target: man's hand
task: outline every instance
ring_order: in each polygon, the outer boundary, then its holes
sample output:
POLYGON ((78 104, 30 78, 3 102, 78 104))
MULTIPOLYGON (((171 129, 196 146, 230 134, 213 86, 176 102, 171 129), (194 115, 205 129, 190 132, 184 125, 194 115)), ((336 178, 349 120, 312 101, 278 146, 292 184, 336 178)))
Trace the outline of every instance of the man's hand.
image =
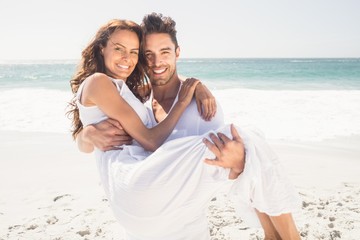
POLYGON ((245 162, 245 151, 243 142, 237 131, 233 125, 231 125, 231 132, 233 139, 228 138, 227 136, 222 133, 217 133, 217 137, 215 134, 210 134, 210 138, 213 142, 213 143, 209 141, 206 137, 203 141, 208 148, 215 154, 216 158, 214 159, 205 159, 205 163, 212 165, 218 166, 231 169, 229 176, 229 179, 234 179, 238 177, 242 172, 244 168, 245 162))
POLYGON ((100 150, 105 151, 119 149, 119 146, 125 144, 127 145, 132 143, 132 138, 127 134, 118 121, 112 119, 108 119, 103 121, 96 124, 85 127, 83 131, 83 140, 91 143, 100 150))
POLYGON ((207 87, 199 82, 195 90, 195 97, 198 111, 201 116, 205 121, 209 121, 215 116, 217 108, 216 101, 214 97, 207 87))

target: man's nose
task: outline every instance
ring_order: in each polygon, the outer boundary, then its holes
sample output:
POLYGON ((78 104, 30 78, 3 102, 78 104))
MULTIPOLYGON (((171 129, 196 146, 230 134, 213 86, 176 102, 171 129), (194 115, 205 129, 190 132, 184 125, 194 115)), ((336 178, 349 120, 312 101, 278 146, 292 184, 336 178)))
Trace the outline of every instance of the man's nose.
POLYGON ((160 56, 154 56, 154 59, 153 64, 156 66, 160 66, 162 62, 162 60, 160 56))

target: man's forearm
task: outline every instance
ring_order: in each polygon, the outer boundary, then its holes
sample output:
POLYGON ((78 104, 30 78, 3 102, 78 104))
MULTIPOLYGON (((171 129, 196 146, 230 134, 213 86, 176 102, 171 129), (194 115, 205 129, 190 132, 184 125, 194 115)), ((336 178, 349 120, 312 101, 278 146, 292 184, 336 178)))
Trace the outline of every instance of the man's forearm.
POLYGON ((83 130, 77 135, 76 140, 78 148, 81 152, 88 153, 90 153, 94 151, 94 146, 91 142, 87 140, 86 135, 86 130, 83 129, 83 130))
POLYGON ((228 177, 230 178, 228 179, 236 179, 242 172, 243 171, 239 172, 235 171, 232 169, 230 169, 230 172, 228 177))

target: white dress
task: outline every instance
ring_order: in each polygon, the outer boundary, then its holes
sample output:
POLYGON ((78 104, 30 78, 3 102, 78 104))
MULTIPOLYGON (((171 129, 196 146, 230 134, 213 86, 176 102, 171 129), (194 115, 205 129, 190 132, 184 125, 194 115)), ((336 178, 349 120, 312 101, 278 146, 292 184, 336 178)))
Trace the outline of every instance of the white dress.
MULTIPOLYGON (((96 157, 102 183, 114 214, 127 233, 127 239, 136 240, 210 240, 207 217, 206 219, 207 204, 216 192, 231 185, 230 194, 242 219, 257 220, 253 207, 270 215, 278 215, 298 210, 300 203, 296 192, 285 176, 276 157, 259 132, 236 127, 244 142, 246 151, 246 162, 244 172, 235 180, 228 180, 229 169, 206 165, 203 160, 208 157, 213 159, 213 155, 202 142, 203 138, 208 136, 210 129, 222 132, 231 137, 230 127, 223 124, 222 113, 219 109, 219 116, 210 122, 205 122, 198 115, 194 100, 182 116, 174 130, 167 140, 158 150, 153 153, 146 151, 135 142, 130 146, 123 146, 123 150, 116 150, 104 152, 96 149, 96 157)), ((130 91, 123 80, 113 80, 122 96, 134 109, 148 128, 156 124, 151 110, 146 108, 130 91)), ((80 118, 84 126, 104 120, 106 117, 98 107, 84 107, 78 100, 78 105, 80 112, 80 118)), ((77 94, 80 100, 82 88, 81 85, 77 94)))

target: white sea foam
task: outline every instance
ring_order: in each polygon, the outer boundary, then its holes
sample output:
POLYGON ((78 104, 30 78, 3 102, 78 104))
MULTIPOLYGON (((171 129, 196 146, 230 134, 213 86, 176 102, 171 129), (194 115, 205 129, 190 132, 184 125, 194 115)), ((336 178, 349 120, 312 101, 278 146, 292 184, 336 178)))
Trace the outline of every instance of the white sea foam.
POLYGON ((350 91, 342 90, 338 91, 334 90, 325 91, 285 91, 234 89, 229 90, 220 90, 215 92, 216 96, 222 104, 227 122, 239 125, 252 125, 263 131, 268 138, 279 139, 314 141, 341 136, 349 136, 355 134, 360 134, 360 90, 354 90, 350 91))
MULTIPOLYGON (((281 139, 314 141, 339 136, 348 136, 354 134, 360 134, 360 90, 348 91, 344 90, 304 91, 289 91, 236 89, 214 90, 215 96, 219 99, 225 114, 226 122, 241 125, 252 125, 263 131, 268 138, 275 139, 281 139)), ((47 89, 12 89, 10 90, 0 90, 0 130, 11 130, 29 132, 50 132, 69 133, 70 122, 65 115, 67 103, 71 98, 71 92, 47 89)))
POLYGON ((65 116, 67 104, 70 100, 72 95, 70 92, 47 89, 33 89, 21 89, 1 90, 0 93, 0 130, 11 130, 27 132, 69 132, 70 126, 70 121, 65 116))

